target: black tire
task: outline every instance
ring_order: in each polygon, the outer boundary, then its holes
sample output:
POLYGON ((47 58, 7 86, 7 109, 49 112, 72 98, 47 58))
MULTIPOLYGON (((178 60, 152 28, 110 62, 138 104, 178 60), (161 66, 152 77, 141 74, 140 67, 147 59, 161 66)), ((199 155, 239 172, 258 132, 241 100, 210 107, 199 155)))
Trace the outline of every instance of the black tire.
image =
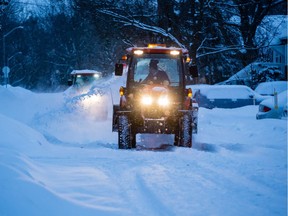
POLYGON ((180 135, 179 146, 183 147, 187 147, 191 148, 192 146, 192 118, 190 114, 184 114, 180 122, 180 135))
MULTIPOLYGON (((132 148, 136 148, 136 134, 132 132, 131 137, 131 146, 132 148)), ((132 129, 132 131, 133 131, 133 130, 132 129)))
POLYGON ((119 149, 129 149, 132 147, 131 142, 131 127, 129 122, 129 118, 125 115, 120 115, 118 121, 118 145, 119 149))
POLYGON ((198 132, 198 112, 197 111, 193 111, 192 116, 192 132, 193 134, 197 134, 198 132))
POLYGON ((174 145, 175 146, 179 146, 180 138, 180 132, 179 125, 180 127, 180 123, 179 121, 177 128, 175 130, 174 145))

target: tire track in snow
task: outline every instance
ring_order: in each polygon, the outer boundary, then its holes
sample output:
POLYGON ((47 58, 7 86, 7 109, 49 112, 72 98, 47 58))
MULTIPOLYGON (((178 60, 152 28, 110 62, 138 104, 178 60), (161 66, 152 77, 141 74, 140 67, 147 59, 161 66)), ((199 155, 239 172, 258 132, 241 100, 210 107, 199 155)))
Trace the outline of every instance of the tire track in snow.
MULTIPOLYGON (((116 173, 114 172, 109 174, 117 184, 123 195, 123 199, 127 206, 133 214, 130 215, 143 215, 160 216, 164 215, 171 216, 177 215, 186 216, 190 215, 190 213, 187 214, 187 209, 199 206, 199 202, 193 198, 192 191, 196 193, 200 192, 197 185, 192 185, 191 182, 196 181, 196 183, 204 180, 202 179, 195 178, 193 172, 189 172, 182 177, 186 179, 179 180, 179 173, 182 173, 184 169, 187 169, 187 163, 184 162, 180 156, 182 151, 178 154, 174 152, 133 152, 129 151, 120 156, 121 158, 118 162, 116 173), (131 152, 134 155, 131 159, 131 152), (126 153, 130 156, 127 157, 126 153)), ((192 165, 190 169, 194 169, 192 165)))
POLYGON ((152 167, 147 170, 143 172, 141 169, 141 173, 136 173, 136 182, 137 186, 141 192, 139 195, 143 201, 153 209, 156 210, 153 212, 158 214, 156 215, 174 215, 167 207, 163 202, 163 201, 159 196, 159 194, 156 194, 154 190, 153 192, 153 187, 155 187, 155 184, 153 184, 153 180, 149 183, 150 182, 146 182, 152 179, 148 178, 144 178, 146 172, 148 171, 148 173, 151 172, 152 176, 157 178, 160 180, 167 179, 166 173, 163 173, 163 168, 159 167, 155 169, 152 167), (159 169, 162 170, 158 174, 159 169), (154 174, 157 173, 156 175, 154 174))
MULTIPOLYGON (((251 215, 253 212, 256 215, 270 215, 274 212, 275 213, 280 210, 276 209, 271 212, 267 211, 267 208, 270 204, 271 200, 279 200, 276 202, 283 202, 281 194, 285 195, 285 192, 276 191, 264 182, 260 183, 257 179, 257 170, 261 168, 262 164, 258 164, 252 167, 247 166, 241 162, 241 158, 236 159, 234 158, 227 158, 227 155, 222 154, 221 157, 224 157, 223 161, 227 163, 221 163, 218 159, 219 164, 212 164, 202 161, 197 161, 196 167, 202 170, 201 174, 201 178, 214 183, 214 187, 209 189, 209 196, 207 200, 215 204, 215 213, 217 216, 217 212, 224 203, 228 203, 231 205, 226 208, 232 209, 236 209, 239 205, 243 206, 241 214, 236 211, 234 215, 251 215), (218 201, 214 197, 222 197, 218 201), (226 162, 231 160, 231 164, 226 162), (237 191, 237 193, 232 193, 230 192, 237 191)), ((218 158, 219 154, 218 153, 213 156, 218 158)), ((269 207, 268 209, 274 209, 273 207, 269 207)))
POLYGON ((127 168, 125 163, 125 168, 121 165, 121 169, 118 170, 116 174, 114 173, 109 174, 112 178, 116 178, 115 181, 119 188, 122 192, 121 193, 123 196, 123 203, 126 203, 127 207, 131 211, 131 215, 147 215, 151 216, 170 215, 176 215, 169 208, 162 197, 166 195, 164 194, 170 189, 167 185, 172 184, 170 178, 168 177, 164 167, 151 165, 151 166, 144 165, 127 168), (156 192, 159 192, 159 184, 162 184, 163 190, 161 194, 156 192), (123 167, 125 171, 123 173, 123 167))

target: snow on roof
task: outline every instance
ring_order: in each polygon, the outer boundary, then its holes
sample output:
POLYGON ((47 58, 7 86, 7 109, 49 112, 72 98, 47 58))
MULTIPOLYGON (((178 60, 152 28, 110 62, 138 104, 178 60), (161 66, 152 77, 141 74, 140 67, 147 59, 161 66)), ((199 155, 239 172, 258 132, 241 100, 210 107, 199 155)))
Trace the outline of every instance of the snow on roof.
MULTIPOLYGON (((233 75, 228 79, 227 80, 220 83, 218 84, 225 84, 229 83, 233 81, 242 80, 251 80, 252 78, 251 70, 252 71, 254 70, 259 71, 267 68, 263 62, 254 62, 248 65, 244 68, 240 70, 240 71, 233 75)), ((276 65, 275 67, 277 68, 278 66, 276 65)), ((274 67, 272 64, 271 67, 273 66, 274 67)))
POLYGON ((251 67, 252 67, 251 65, 247 65, 246 67, 241 70, 237 73, 230 77, 227 81, 238 80, 246 79, 250 77, 251 77, 250 70, 251 72, 251 67))

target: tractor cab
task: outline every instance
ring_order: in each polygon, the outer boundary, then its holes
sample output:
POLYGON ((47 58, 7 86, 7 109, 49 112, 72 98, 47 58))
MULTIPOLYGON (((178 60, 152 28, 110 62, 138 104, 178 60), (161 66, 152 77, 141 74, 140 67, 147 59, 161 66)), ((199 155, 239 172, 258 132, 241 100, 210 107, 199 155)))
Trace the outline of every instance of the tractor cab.
POLYGON ((119 148, 132 148, 136 147, 136 133, 166 134, 175 134, 174 145, 179 146, 192 147, 192 130, 196 131, 197 127, 196 116, 197 111, 192 102, 192 89, 186 89, 186 82, 185 78, 190 70, 187 64, 189 61, 188 51, 186 49, 173 47, 169 48, 163 45, 151 45, 147 47, 133 47, 126 49, 126 55, 121 59, 126 61, 115 64, 115 75, 122 76, 124 63, 128 67, 126 85, 121 87, 119 91, 120 95, 119 104, 113 105, 113 131, 118 132, 118 142, 119 148))

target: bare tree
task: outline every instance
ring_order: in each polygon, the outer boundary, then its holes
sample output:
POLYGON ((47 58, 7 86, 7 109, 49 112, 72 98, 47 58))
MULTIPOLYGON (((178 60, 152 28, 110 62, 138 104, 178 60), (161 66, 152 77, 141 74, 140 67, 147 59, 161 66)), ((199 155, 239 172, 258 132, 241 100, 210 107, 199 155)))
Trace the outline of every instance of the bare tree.
POLYGON ((242 57, 244 65, 246 65, 257 59, 258 49, 257 45, 255 41, 255 36, 257 27, 259 26, 263 19, 269 12, 273 8, 280 4, 286 3, 287 8, 287 4, 286 0, 252 0, 254 1, 248 0, 233 0, 235 4, 230 7, 237 7, 239 14, 240 18, 239 29, 241 33, 243 41, 243 46, 246 50, 242 57))

